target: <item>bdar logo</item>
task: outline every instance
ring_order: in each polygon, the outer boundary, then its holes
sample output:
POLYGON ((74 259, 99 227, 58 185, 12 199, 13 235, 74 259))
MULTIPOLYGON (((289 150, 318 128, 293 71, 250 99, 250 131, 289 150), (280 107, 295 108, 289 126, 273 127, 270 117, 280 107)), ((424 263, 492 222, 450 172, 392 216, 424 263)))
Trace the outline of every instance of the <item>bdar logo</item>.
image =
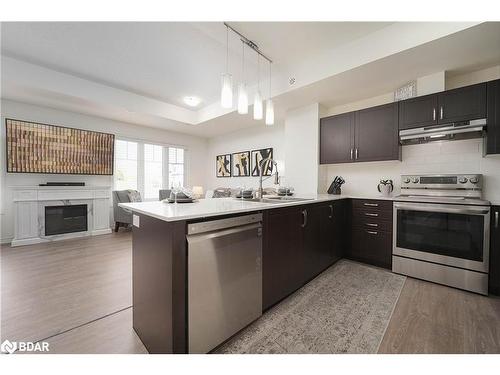
POLYGON ((9 340, 5 340, 0 346, 0 351, 4 353, 8 353, 10 354, 14 353, 17 349, 17 343, 15 342, 10 342, 9 340))

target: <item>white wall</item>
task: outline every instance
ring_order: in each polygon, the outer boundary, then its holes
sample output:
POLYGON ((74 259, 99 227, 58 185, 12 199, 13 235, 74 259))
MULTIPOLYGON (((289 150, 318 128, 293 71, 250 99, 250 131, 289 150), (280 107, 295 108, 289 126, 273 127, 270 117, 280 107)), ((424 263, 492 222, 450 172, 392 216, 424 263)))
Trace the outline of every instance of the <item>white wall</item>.
POLYGON ((286 184, 294 187, 296 193, 303 194, 307 194, 316 193, 318 189, 318 169, 319 147, 319 126, 320 108, 318 102, 314 104, 289 111, 286 115, 285 124, 285 169, 286 184))
MULTIPOLYGON (((249 128, 209 139, 205 163, 207 178, 204 186, 205 190, 213 189, 219 187, 228 187, 235 188, 243 186, 248 187, 258 187, 258 177, 238 177, 216 178, 216 155, 227 154, 243 151, 249 151, 271 147, 273 148, 273 157, 278 163, 280 175, 284 172, 284 129, 283 125, 265 126, 260 124, 253 128, 249 128)), ((264 187, 273 186, 273 178, 264 181, 264 187)))
POLYGON ((11 186, 28 185, 36 185, 50 181, 83 181, 88 185, 113 186, 113 176, 52 175, 48 174, 20 174, 6 173, 5 152, 5 118, 12 118, 78 128, 112 133, 119 137, 123 137, 185 147, 187 149, 186 160, 187 166, 186 185, 204 185, 206 180, 206 166, 205 162, 208 142, 206 139, 159 129, 119 122, 96 117, 31 105, 9 100, 1 100, 1 133, 0 150, 1 160, 0 165, 1 181, 0 185, 1 193, 1 205, 0 209, 1 227, 0 241, 5 242, 13 237, 12 191, 11 186))
POLYGON ((324 165, 320 166, 322 173, 325 177, 320 185, 319 193, 325 193, 330 183, 336 175, 341 175, 347 182, 342 188, 342 192, 349 195, 378 196, 377 185, 381 179, 392 179, 395 184, 394 196, 400 193, 400 176, 404 174, 462 173, 467 174, 480 173, 485 175, 484 198, 500 205, 500 154, 483 158, 483 139, 472 139, 458 141, 443 141, 417 145, 402 146, 402 161, 371 162, 324 165))

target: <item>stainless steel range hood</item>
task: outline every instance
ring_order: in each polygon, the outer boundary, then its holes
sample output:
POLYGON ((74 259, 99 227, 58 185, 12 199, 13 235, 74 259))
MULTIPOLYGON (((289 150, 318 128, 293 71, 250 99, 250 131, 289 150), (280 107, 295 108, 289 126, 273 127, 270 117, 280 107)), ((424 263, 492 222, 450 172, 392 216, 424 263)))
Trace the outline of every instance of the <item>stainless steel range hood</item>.
POLYGON ((403 145, 410 144, 424 143, 443 140, 452 140, 476 138, 482 138, 486 124, 486 119, 474 120, 447 124, 443 124, 425 127, 403 130, 399 132, 400 143, 403 145))

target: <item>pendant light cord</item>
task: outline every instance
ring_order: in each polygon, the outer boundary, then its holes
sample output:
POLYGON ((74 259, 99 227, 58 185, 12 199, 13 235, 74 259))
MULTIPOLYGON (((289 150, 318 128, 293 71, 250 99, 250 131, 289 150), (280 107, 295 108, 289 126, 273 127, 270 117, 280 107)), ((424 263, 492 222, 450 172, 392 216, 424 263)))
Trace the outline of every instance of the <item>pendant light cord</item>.
POLYGON ((258 91, 260 91, 260 56, 261 55, 257 54, 258 70, 258 91))
POLYGON ((272 76, 271 71, 272 64, 270 61, 269 63, 269 99, 271 99, 271 78, 272 76))
POLYGON ((229 57, 228 59, 229 51, 228 53, 229 49, 228 44, 229 29, 226 25, 226 73, 228 73, 228 63, 229 57))
POLYGON ((242 82, 245 83, 245 45, 242 41, 242 82))

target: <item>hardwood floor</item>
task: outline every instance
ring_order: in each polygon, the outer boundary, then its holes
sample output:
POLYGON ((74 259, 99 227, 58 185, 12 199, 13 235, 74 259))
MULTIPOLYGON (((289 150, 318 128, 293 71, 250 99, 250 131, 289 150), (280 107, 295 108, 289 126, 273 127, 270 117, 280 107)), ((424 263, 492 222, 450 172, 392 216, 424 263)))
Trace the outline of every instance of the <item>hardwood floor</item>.
POLYGON ((414 279, 407 278, 379 349, 380 353, 500 353, 500 298, 487 297, 432 283, 414 279))
MULTIPOLYGON (((7 338, 12 341, 37 341, 44 340, 50 343, 50 353, 147 353, 132 327, 131 256, 131 232, 120 232, 102 236, 12 248, 8 246, 1 246, 1 341, 7 338)), ((486 297, 435 284, 408 278, 405 283, 380 346, 379 353, 500 353, 500 298, 486 297)))
MULTIPOLYGON (((1 251, 1 329, 2 341, 7 338, 12 341, 38 341, 78 327, 132 306, 131 278, 131 232, 121 232, 107 235, 18 247, 2 246, 1 251)), ((133 325, 129 324, 130 331, 133 325)))

